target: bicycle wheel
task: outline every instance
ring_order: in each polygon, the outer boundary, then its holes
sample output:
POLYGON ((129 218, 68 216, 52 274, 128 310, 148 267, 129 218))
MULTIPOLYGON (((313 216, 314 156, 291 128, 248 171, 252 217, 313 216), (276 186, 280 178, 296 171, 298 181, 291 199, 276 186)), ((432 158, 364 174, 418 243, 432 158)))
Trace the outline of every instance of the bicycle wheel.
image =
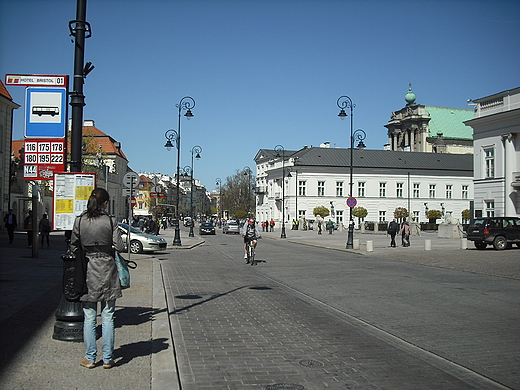
POLYGON ((250 254, 250 260, 251 266, 252 266, 256 265, 255 260, 255 249, 253 245, 251 245, 249 246, 250 254))

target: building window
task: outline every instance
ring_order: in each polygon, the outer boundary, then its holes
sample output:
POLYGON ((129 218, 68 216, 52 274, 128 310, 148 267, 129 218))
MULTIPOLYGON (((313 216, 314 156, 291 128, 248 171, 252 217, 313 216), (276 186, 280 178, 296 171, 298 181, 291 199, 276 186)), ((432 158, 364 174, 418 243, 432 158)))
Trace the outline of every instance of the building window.
POLYGON ((429 197, 431 198, 435 198, 436 186, 435 184, 430 184, 429 187, 429 197))
POLYGON ((494 205, 494 201, 492 200, 487 200, 485 201, 486 205, 486 216, 489 217, 494 217, 495 215, 494 205))
POLYGON ((463 185, 462 188, 462 198, 464 199, 468 199, 469 186, 467 185, 463 185))
POLYGON ((414 183, 413 186, 413 197, 415 198, 419 198, 420 196, 420 184, 418 183, 414 183))
POLYGON ((323 181, 318 181, 318 196, 324 196, 325 194, 325 182, 323 181))
POLYGON ((446 199, 451 199, 452 197, 452 187, 454 186, 450 185, 446 185, 446 199))
POLYGON ((385 222, 386 220, 386 211, 379 211, 379 222, 385 222))
POLYGON ((365 197, 365 182, 358 182, 358 197, 365 197))
POLYGON ((397 183, 397 188, 396 197, 401 198, 403 197, 403 183, 397 183))
POLYGON ((337 211, 336 212, 336 222, 341 225, 343 222, 343 211, 341 210, 337 211))
POLYGON ((336 196, 341 197, 343 196, 343 182, 336 182, 336 196))
POLYGON ((495 177, 494 162, 495 164, 494 153, 494 148, 486 148, 488 149, 484 149, 485 155, 485 177, 488 178, 493 178, 495 177))
POLYGON ((306 210, 298 210, 298 214, 299 218, 305 218, 306 212, 306 210))
POLYGON ((301 196, 305 196, 306 194, 306 181, 302 181, 304 180, 300 181, 299 180, 298 191, 298 195, 301 196))
POLYGON ((379 196, 382 197, 386 197, 386 183, 384 182, 380 182, 379 185, 379 196))
POLYGON ((413 211, 413 220, 417 222, 419 221, 420 212, 418 211, 413 211))

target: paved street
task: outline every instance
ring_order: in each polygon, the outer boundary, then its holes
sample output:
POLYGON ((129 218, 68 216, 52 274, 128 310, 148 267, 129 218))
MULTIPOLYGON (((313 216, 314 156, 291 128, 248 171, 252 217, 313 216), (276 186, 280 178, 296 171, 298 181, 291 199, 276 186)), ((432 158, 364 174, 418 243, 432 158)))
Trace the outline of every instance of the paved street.
POLYGON ((1 304, 0 331, 2 335, 0 387, 30 389, 95 389, 99 388, 158 389, 482 389, 520 388, 518 370, 520 358, 520 248, 503 251, 462 249, 460 240, 437 239, 431 232, 412 238, 412 247, 388 248, 389 240, 384 234, 354 234, 360 243, 360 250, 345 250, 346 232, 318 236, 314 231, 287 231, 287 238, 280 240, 280 231, 265 233, 257 252, 258 266, 245 266, 240 236, 222 235, 189 238, 182 232, 183 248, 172 248, 173 229, 161 234, 167 238, 170 249, 153 255, 134 255, 140 267, 132 273, 132 286, 117 303, 116 322, 116 368, 109 370, 80 368, 78 362, 83 352, 83 344, 52 340, 53 314, 60 296, 62 239, 54 233, 51 248, 43 248, 38 259, 32 259, 22 234, 17 234, 13 247, 6 243, 5 231, 0 232, 1 304))

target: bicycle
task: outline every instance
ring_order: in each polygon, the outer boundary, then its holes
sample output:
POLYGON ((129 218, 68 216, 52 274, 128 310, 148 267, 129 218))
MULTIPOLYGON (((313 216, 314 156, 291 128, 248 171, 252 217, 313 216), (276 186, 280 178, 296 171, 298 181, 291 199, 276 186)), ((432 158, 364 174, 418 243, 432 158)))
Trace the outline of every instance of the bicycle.
POLYGON ((247 257, 246 264, 250 264, 252 266, 256 265, 255 256, 255 247, 253 244, 254 239, 250 239, 249 241, 248 239, 247 250, 247 257))

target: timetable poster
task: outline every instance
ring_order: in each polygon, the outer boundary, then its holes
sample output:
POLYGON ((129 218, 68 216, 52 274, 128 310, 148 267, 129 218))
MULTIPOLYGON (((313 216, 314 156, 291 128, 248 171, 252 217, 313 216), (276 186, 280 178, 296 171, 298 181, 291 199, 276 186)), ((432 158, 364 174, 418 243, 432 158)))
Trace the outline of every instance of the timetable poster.
POLYGON ((96 184, 96 177, 95 173, 56 173, 54 176, 54 230, 72 230, 75 218, 83 212, 86 208, 89 197, 96 184))

